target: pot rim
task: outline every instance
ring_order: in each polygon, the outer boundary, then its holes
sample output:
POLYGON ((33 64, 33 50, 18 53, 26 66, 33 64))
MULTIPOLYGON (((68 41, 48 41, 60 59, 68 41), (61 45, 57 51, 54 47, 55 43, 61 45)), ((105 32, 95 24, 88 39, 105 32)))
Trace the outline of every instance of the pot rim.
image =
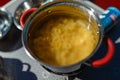
POLYGON ((27 24, 25 24, 25 28, 23 29, 22 36, 22 43, 25 50, 29 57, 31 57, 33 59, 38 61, 39 63, 40 61, 40 64, 45 66, 46 67, 58 68, 58 69, 70 67, 74 66, 79 65, 82 63, 83 63, 88 60, 93 56, 100 46, 101 42, 102 42, 103 34, 103 30, 101 22, 98 16, 95 12, 95 10, 86 5, 84 2, 80 1, 79 2, 77 1, 73 1, 63 0, 59 0, 61 1, 57 0, 59 1, 50 2, 42 6, 29 17, 30 18, 26 20, 27 24), (98 25, 100 34, 99 40, 97 45, 96 46, 96 47, 88 57, 77 63, 71 65, 65 66, 56 66, 45 63, 35 56, 29 48, 27 42, 27 34, 29 30, 29 26, 32 21, 37 14, 41 12, 47 8, 48 8, 55 5, 64 4, 65 3, 66 5, 66 3, 71 5, 72 4, 76 4, 78 7, 78 5, 84 7, 82 8, 86 8, 88 12, 91 11, 89 12, 93 14, 93 17, 96 21, 98 25))

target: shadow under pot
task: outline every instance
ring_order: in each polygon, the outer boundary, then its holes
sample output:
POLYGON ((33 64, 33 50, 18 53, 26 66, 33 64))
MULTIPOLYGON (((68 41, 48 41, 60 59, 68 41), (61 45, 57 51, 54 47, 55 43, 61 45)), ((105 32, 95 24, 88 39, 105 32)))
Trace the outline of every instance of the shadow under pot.
MULTIPOLYGON (((66 74, 67 73, 73 72, 81 68, 81 64, 89 64, 93 67, 100 67, 108 63, 112 58, 114 54, 114 44, 110 38, 106 38, 106 41, 108 50, 106 54, 103 58, 90 62, 92 63, 87 63, 87 62, 95 53, 98 50, 103 38, 103 32, 104 27, 101 24, 100 20, 94 10, 80 1, 79 2, 73 1, 54 1, 42 6, 38 9, 33 12, 30 16, 25 23, 25 25, 23 24, 25 26, 22 33, 22 42, 25 50, 28 55, 33 59, 38 61, 41 65, 50 70, 54 72, 66 74)), ((28 13, 32 11, 33 10, 32 8, 23 13, 24 16, 28 13)), ((22 19, 21 18, 21 23, 23 23, 22 19)))

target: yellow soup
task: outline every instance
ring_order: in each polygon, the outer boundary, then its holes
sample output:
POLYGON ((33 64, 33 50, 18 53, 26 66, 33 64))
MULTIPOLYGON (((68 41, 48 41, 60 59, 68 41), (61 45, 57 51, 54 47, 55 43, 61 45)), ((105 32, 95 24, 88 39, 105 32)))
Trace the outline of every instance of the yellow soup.
POLYGON ((98 43, 99 39, 99 34, 98 32, 99 30, 96 22, 91 15, 90 15, 81 9, 75 8, 76 7, 72 8, 71 6, 63 5, 65 6, 59 6, 53 7, 47 10, 46 9, 43 13, 41 12, 34 20, 32 24, 31 22, 31 27, 34 27, 29 31, 28 44, 30 49, 31 49, 35 56, 36 56, 42 61, 48 64, 56 66, 67 66, 78 63, 79 62, 90 56, 90 55, 96 47, 98 43), (73 10, 73 12, 70 11, 73 10), (65 7, 67 8, 64 8, 65 7), (58 10, 60 11, 57 11, 58 10))

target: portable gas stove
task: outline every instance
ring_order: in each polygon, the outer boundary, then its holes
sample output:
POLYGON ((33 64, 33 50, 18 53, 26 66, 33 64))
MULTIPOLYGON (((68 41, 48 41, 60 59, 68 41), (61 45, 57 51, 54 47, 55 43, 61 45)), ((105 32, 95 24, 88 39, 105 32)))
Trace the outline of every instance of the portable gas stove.
MULTIPOLYGON (((120 62, 119 64, 120 56, 119 52, 120 48, 120 28, 120 20, 116 25, 112 26, 115 27, 109 32, 105 34, 109 36, 112 38, 113 42, 114 40, 116 50, 115 55, 111 62, 105 66, 100 68, 84 67, 84 69, 79 72, 81 73, 74 75, 76 76, 70 76, 70 77, 63 75, 57 75, 49 72, 49 70, 44 69, 39 63, 35 61, 30 58, 29 57, 25 52, 22 46, 21 39, 21 33, 22 31, 17 29, 15 25, 13 23, 10 30, 6 36, 2 39, 0 41, 0 56, 2 56, 2 59, 0 59, 0 65, 0 69, 2 68, 2 70, 0 71, 0 75, 2 75, 4 76, 3 74, 4 73, 6 77, 10 79, 3 79, 0 77, 0 80, 120 80, 119 73, 120 75, 120 62), (5 63, 4 64, 6 65, 3 65, 7 67, 4 67, 4 70, 2 65, 2 64, 5 63), (4 72, 2 73, 2 71, 4 72), (1 62, 4 62, 2 63, 1 62)), ((22 3, 25 0, 12 0, 3 6, 12 14, 13 17, 14 15, 15 9, 16 9, 18 5, 22 3)), ((87 4, 96 10, 97 13, 98 11, 98 14, 102 14, 104 11, 105 10, 101 8, 93 3, 89 1, 85 0, 86 5, 87 4)), ((103 46, 97 51, 97 54, 92 58, 95 59, 99 58, 103 56, 106 50, 105 49, 105 45, 101 45, 103 46)), ((93 2, 95 1, 93 0, 92 0, 93 2)))

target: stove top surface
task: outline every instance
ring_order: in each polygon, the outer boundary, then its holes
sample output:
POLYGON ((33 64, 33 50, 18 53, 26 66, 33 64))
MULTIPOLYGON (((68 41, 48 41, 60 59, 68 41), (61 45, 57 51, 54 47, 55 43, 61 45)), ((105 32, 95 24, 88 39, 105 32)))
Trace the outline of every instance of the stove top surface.
MULTIPOLYGON (((119 52, 120 48, 120 20, 107 34, 106 32, 106 36, 108 36, 112 39, 115 44, 115 55, 114 57, 109 64, 100 68, 96 68, 88 67, 88 66, 83 69, 82 69, 80 73, 74 76, 67 78, 67 76, 56 75, 51 73, 50 73, 46 70, 37 62, 28 57, 24 50, 22 46, 21 39, 21 31, 17 29, 15 25, 13 24, 10 31, 9 32, 1 41, 0 39, 0 54, 2 57, 3 61, 0 59, 0 63, 1 63, 1 61, 3 65, 4 62, 4 66, 6 66, 3 70, 7 71, 3 73, 10 75, 9 79, 12 80, 74 80, 72 79, 77 80, 120 80, 120 76, 119 78, 120 72, 120 56, 119 52)), ((93 57, 92 56, 91 60, 98 59, 104 56, 106 52, 106 46, 103 44, 93 57)), ((11 11, 9 12, 14 12, 15 8, 18 5, 13 5, 8 8, 11 11)), ((16 4, 20 4, 20 3, 25 0, 20 0, 15 2, 16 4)), ((3 66, 1 64, 0 65, 0 70, 3 66)), ((0 71, 1 72, 0 75, 3 75, 2 71, 0 71)), ((1 79, 1 77, 0 76, 0 80, 3 80, 5 79, 1 79)), ((6 80, 8 80, 7 78, 6 80)))

